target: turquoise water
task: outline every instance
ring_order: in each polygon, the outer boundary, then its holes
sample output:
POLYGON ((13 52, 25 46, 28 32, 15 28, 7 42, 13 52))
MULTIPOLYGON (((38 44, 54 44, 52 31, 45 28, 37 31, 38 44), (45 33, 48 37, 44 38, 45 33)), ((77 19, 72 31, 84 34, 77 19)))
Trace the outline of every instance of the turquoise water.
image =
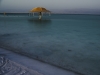
POLYGON ((44 62, 58 66, 63 68, 69 70, 82 74, 89 75, 100 75, 99 68, 100 70, 100 64, 99 66, 100 60, 100 16, 98 15, 68 15, 54 14, 50 16, 43 16, 42 20, 38 20, 38 18, 37 16, 33 17, 28 15, 29 14, 9 14, 5 16, 1 14, 0 17, 0 47, 1 47, 20 53, 26 55, 35 59, 40 60, 44 62))

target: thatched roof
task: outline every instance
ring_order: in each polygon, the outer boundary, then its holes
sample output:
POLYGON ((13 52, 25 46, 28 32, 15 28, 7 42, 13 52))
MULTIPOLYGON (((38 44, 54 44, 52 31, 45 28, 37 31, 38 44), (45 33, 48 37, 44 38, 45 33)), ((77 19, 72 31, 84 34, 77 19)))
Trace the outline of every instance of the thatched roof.
POLYGON ((32 12, 51 12, 45 8, 41 7, 36 7, 31 10, 29 11, 32 12))

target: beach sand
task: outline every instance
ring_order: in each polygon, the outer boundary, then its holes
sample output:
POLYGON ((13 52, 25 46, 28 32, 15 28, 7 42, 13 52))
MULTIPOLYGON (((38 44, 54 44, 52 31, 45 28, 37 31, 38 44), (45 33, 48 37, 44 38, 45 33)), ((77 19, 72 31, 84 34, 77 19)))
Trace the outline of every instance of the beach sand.
POLYGON ((70 71, 64 70, 60 68, 50 65, 46 63, 41 62, 27 57, 20 55, 16 53, 14 53, 5 49, 0 48, 0 75, 79 75, 75 73, 70 71))

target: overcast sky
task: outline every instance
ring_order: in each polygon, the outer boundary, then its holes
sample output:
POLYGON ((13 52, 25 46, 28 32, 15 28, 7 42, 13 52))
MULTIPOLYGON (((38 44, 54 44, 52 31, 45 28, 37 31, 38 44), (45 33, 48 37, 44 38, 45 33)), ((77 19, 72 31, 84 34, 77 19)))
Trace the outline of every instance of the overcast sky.
POLYGON ((50 10, 50 11, 54 11, 57 10, 58 11, 63 10, 63 12, 66 12, 68 10, 75 10, 73 11, 77 10, 81 9, 82 11, 82 9, 86 10, 84 9, 89 10, 87 9, 92 10, 93 9, 94 10, 98 10, 99 12, 100 8, 100 0, 0 0, 0 12, 22 12, 30 10, 34 7, 41 6, 46 8, 50 10))

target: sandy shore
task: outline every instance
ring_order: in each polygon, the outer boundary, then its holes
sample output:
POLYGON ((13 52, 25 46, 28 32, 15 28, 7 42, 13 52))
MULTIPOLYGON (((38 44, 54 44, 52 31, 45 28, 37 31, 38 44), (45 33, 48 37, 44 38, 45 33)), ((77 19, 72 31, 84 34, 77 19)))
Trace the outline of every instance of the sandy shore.
POLYGON ((41 62, 27 57, 20 55, 16 53, 14 53, 10 51, 0 48, 0 75, 79 75, 74 73, 74 72, 64 70, 54 66, 41 62))

